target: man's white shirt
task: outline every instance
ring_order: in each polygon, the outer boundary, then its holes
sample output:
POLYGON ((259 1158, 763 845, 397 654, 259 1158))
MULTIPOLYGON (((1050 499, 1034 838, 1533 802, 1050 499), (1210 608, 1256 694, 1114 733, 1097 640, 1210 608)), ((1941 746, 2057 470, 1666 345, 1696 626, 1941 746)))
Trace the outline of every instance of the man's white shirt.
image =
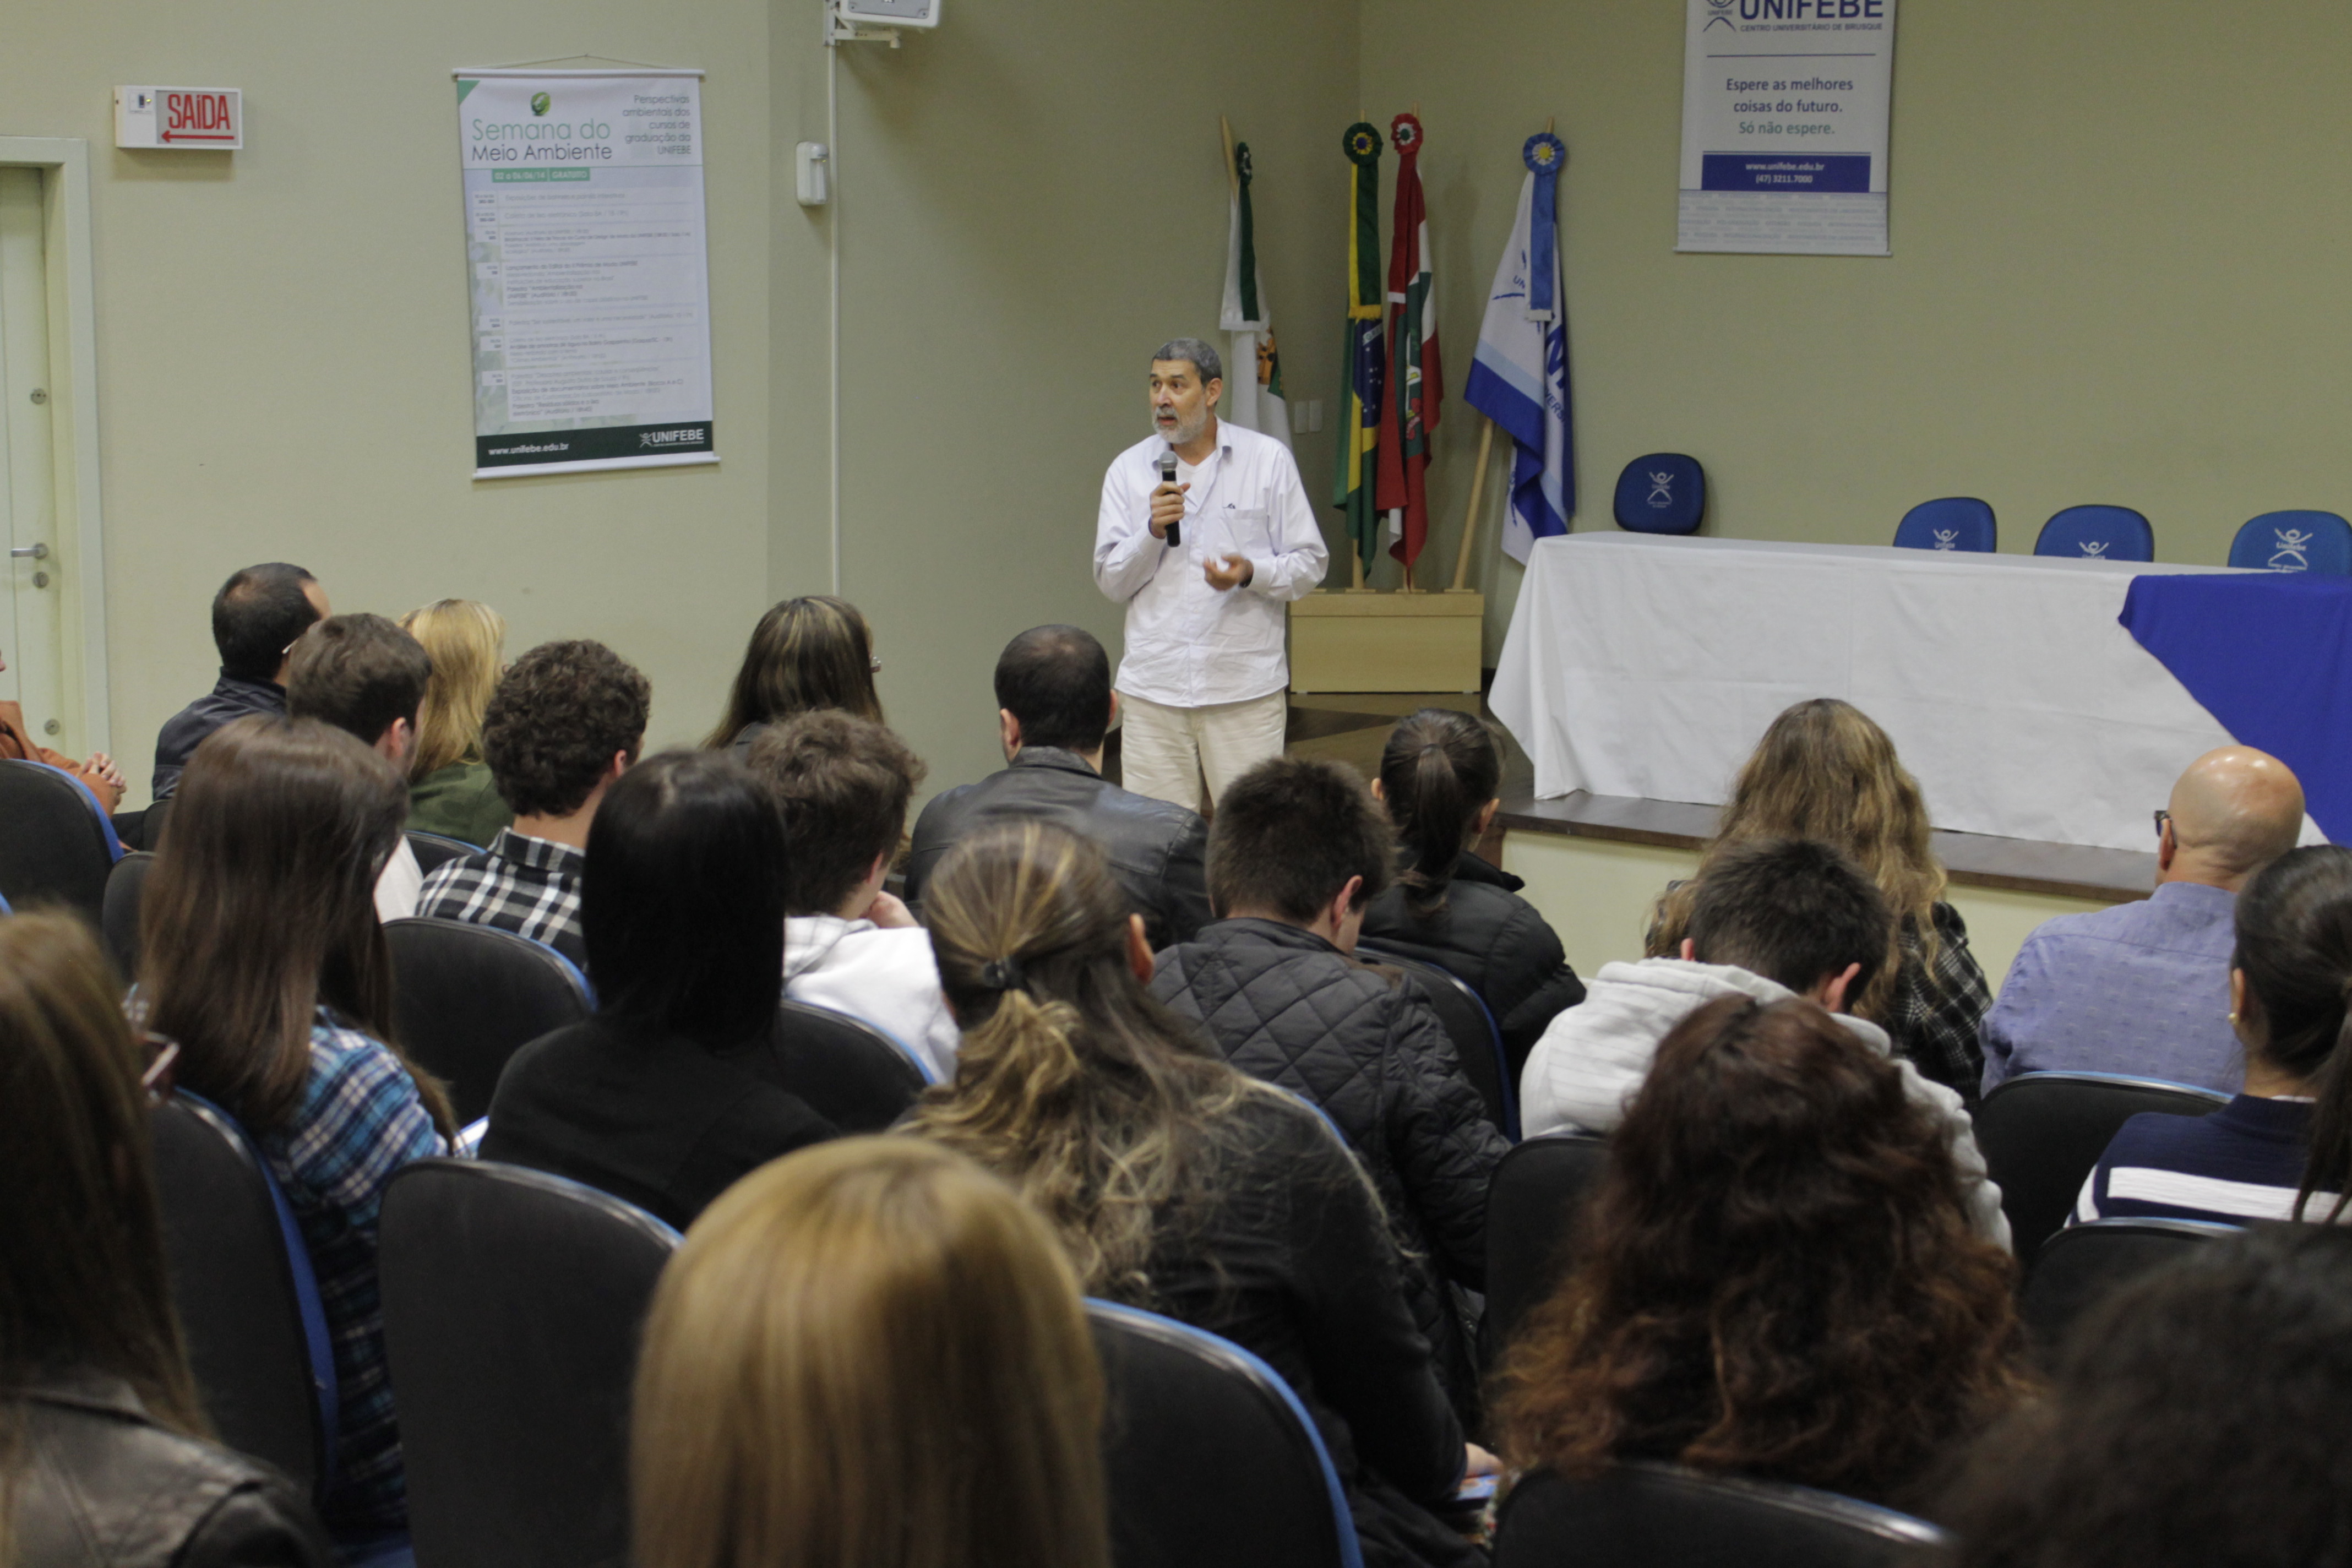
POLYGON ((1260 699, 1286 686, 1285 605, 1316 589, 1328 568, 1328 551, 1290 451, 1275 440, 1221 419, 1215 449, 1188 477, 1180 464, 1179 483, 1190 480, 1179 547, 1170 548, 1150 532, 1150 494, 1160 484, 1158 461, 1170 444, 1156 434, 1115 458, 1105 477, 1094 552, 1095 580, 1107 597, 1126 604, 1125 653, 1114 685, 1120 692, 1172 707, 1200 707, 1260 699), (1248 584, 1221 593, 1204 580, 1207 562, 1228 552, 1246 557, 1254 571, 1248 584))

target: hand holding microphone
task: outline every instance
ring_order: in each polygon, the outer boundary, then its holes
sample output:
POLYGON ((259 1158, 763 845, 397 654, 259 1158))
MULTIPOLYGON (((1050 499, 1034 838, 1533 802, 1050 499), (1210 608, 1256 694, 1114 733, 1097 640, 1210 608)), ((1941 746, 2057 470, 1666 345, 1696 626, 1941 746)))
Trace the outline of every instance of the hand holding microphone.
POLYGON ((1163 451, 1157 461, 1161 483, 1152 493, 1150 521, 1150 531, 1171 547, 1181 547, 1181 521, 1183 513, 1184 495, 1190 486, 1175 484, 1177 459, 1172 449, 1163 451))

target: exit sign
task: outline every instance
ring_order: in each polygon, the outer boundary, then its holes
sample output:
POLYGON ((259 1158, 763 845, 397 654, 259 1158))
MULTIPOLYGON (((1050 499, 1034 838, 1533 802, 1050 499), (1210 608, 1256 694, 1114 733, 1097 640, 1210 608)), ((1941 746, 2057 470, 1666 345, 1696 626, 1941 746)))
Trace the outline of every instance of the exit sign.
POLYGON ((235 89, 165 87, 116 87, 116 146, 125 148, 235 151, 243 147, 241 90, 235 89))

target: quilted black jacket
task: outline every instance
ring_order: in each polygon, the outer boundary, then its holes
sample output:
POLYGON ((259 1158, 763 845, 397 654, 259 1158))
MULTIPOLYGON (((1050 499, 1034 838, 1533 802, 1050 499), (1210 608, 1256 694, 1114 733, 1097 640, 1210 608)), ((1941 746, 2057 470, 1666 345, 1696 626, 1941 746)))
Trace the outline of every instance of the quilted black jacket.
POLYGON ((927 804, 914 828, 906 875, 906 900, 918 905, 938 863, 957 840, 991 823, 1036 817, 1055 822, 1101 847, 1134 911, 1145 916, 1148 940, 1155 949, 1191 939, 1212 918, 1204 881, 1205 822, 1191 809, 1113 786, 1074 752, 1031 745, 1022 749, 1008 767, 976 783, 944 791, 927 804))
POLYGON ((1447 969, 1477 992, 1497 1021, 1514 1084, 1532 1047, 1554 1016, 1584 1000, 1585 987, 1566 961, 1559 939, 1531 903, 1517 896, 1523 880, 1466 852, 1457 863, 1444 910, 1427 922, 1412 917, 1403 887, 1393 885, 1367 907, 1361 928, 1362 938, 1447 969))
POLYGON ((1459 1066, 1453 1046, 1414 981, 1359 963, 1312 932, 1271 921, 1244 917, 1206 925, 1196 941, 1160 953, 1152 991, 1176 1011, 1204 1025, 1227 1060, 1241 1069, 1299 1093, 1327 1112, 1365 1165, 1406 1255, 1405 1289, 1417 1323, 1433 1346, 1441 1375, 1461 1408, 1475 1408, 1475 1378, 1465 1336, 1444 1289, 1447 1279, 1473 1290, 1483 1289, 1485 1219, 1488 1180, 1507 1145, 1459 1066))

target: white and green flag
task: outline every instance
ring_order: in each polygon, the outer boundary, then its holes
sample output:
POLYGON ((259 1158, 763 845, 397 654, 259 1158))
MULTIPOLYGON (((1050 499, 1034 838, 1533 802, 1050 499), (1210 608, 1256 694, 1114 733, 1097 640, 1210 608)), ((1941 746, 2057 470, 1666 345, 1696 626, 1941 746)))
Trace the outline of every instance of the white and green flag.
POLYGON ((1235 178, 1232 200, 1227 267, 1220 325, 1232 338, 1227 368, 1228 419, 1290 447, 1290 428, 1275 334, 1255 247, 1250 186, 1252 179, 1251 153, 1245 142, 1234 147, 1235 178))

